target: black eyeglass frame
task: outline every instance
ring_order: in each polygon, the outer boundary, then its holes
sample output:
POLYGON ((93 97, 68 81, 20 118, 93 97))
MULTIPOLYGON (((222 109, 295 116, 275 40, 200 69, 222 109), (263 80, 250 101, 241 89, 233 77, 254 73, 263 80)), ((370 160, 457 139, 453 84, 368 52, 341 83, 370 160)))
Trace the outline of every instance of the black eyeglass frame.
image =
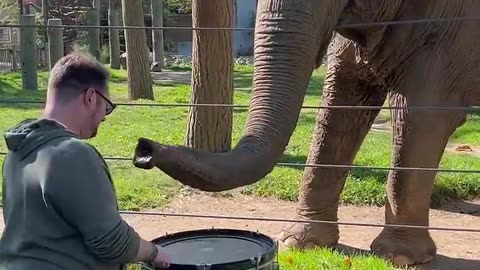
MULTIPOLYGON (((95 92, 96 93, 106 101, 107 103, 105 115, 107 115, 111 114, 116 107, 116 105, 106 97, 99 91, 95 89, 93 89, 95 92)), ((88 91, 88 89, 85 90, 88 91)))
POLYGON ((107 115, 111 114, 116 107, 116 105, 111 101, 107 98, 101 93, 99 91, 95 90, 95 92, 103 98, 107 103, 106 111, 105 115, 107 115))

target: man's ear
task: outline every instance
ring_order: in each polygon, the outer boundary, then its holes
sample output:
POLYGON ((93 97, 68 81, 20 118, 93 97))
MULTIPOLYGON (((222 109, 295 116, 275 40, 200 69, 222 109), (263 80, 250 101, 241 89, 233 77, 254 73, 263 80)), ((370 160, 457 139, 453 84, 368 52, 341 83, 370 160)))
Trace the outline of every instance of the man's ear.
POLYGON ((87 107, 95 107, 96 103, 96 99, 95 90, 91 88, 88 88, 85 93, 83 101, 87 107))

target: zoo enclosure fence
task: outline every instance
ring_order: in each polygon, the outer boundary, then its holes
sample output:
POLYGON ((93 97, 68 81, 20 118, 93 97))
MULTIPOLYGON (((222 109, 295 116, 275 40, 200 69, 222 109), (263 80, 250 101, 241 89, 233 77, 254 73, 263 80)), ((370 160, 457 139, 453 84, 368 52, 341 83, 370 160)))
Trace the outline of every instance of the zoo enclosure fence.
MULTIPOLYGON (((354 222, 346 222, 319 220, 312 221, 308 220, 249 217, 220 215, 189 214, 173 213, 130 211, 119 211, 123 214, 136 215, 144 215, 199 218, 224 219, 235 220, 250 220, 276 222, 320 223, 325 224, 333 224, 349 226, 372 227, 385 227, 408 228, 475 233, 480 233, 480 228, 465 228, 443 227, 420 226, 393 224, 377 224, 354 222)), ((163 29, 165 30, 170 29, 191 31, 208 30, 247 31, 253 31, 255 28, 226 28, 204 27, 148 27, 126 26, 106 26, 72 25, 28 25, 0 24, 0 28, 19 28, 23 27, 32 28, 78 28, 82 29, 99 28, 113 28, 121 30, 130 29, 163 29)), ((480 174, 480 170, 470 170, 438 168, 396 167, 360 166, 350 165, 316 164, 284 163, 277 163, 277 166, 298 167, 334 168, 355 169, 386 170, 421 171, 428 171, 452 173, 471 173, 480 174)), ((442 107, 428 106, 406 107, 370 106, 303 106, 302 109, 336 109, 359 110, 447 110, 480 111, 480 107, 469 107, 447 106, 442 107)), ((357 28, 390 25, 434 23, 446 23, 454 21, 471 20, 480 21, 480 16, 470 17, 434 18, 413 20, 391 21, 339 25, 336 29, 347 28, 357 28)), ((131 103, 114 103, 120 106, 139 106, 162 107, 215 107, 248 108, 248 105, 221 104, 184 104, 166 103, 162 104, 156 103, 139 104, 131 103)), ((33 100, 0 100, 0 103, 35 104, 43 104, 45 101, 33 100)), ((133 158, 123 157, 106 157, 105 160, 124 161, 131 161, 133 158)), ((7 155, 5 152, 0 152, 1 156, 7 155)))

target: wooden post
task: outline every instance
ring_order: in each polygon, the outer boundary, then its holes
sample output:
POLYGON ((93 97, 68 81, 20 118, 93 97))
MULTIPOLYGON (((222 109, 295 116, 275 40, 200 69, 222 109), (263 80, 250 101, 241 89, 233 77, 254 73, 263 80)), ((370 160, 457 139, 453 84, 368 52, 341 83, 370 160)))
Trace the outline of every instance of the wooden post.
POLYGON ((18 34, 17 36, 18 29, 14 28, 16 29, 12 29, 11 33, 12 35, 12 71, 17 71, 18 67, 18 57, 17 53, 18 47, 18 34))
MULTIPOLYGON (((89 28, 88 31, 89 53, 93 56, 98 60, 100 59, 100 29, 98 28, 89 28)), ((97 9, 93 8, 92 8, 88 10, 87 11, 87 25, 90 26, 97 26, 99 25, 99 21, 97 9)))
MULTIPOLYGON (((164 40, 163 35, 163 29, 153 29, 152 32, 153 61, 150 70, 159 72, 163 70, 164 64, 164 48, 163 44, 164 40)), ((151 4, 152 24, 153 27, 163 27, 163 0, 151 0, 151 4)))
MULTIPOLYGON (((48 34, 49 54, 49 66, 50 70, 51 70, 58 60, 64 56, 63 33, 63 32, 62 28, 49 28, 48 34)), ((58 26, 62 24, 62 23, 61 19, 60 19, 54 18, 56 19, 49 19, 48 21, 48 25, 51 26, 58 26)))
MULTIPOLYGON (((37 73, 37 64, 36 32, 36 27, 21 27, 20 32, 21 61, 22 79, 22 86, 24 90, 34 91, 38 90, 37 73)), ((23 26, 35 25, 35 15, 20 15, 20 25, 23 26)))
MULTIPOLYGON (((110 67, 113 69, 120 69, 120 48, 119 29, 115 29, 109 28, 110 61, 110 67)), ((109 26, 119 26, 120 13, 121 1, 119 0, 109 0, 109 26)))

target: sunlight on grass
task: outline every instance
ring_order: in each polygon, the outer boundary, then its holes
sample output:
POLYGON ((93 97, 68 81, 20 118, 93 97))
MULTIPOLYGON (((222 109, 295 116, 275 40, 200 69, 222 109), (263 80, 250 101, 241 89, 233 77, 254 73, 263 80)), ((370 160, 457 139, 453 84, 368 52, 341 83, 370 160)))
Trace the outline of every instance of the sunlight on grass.
MULTIPOLYGON (((187 124, 188 108, 127 106, 119 106, 115 112, 107 118, 100 128, 97 137, 87 141, 99 149, 104 156, 132 157, 138 137, 146 137, 168 144, 183 144, 187 124)), ((130 160, 125 162, 109 162, 117 188, 121 209, 131 209, 154 208, 165 204, 180 189, 180 184, 156 169, 145 171, 134 167, 130 160)), ((341 203, 352 204, 360 204, 383 205, 385 201, 385 183, 388 172, 368 169, 354 169, 349 172, 345 186, 341 194, 341 203)), ((243 193, 274 197, 293 201, 297 200, 299 183, 303 172, 300 168, 290 168, 278 166, 262 180, 245 188, 243 193)), ((480 182, 477 175, 456 173, 439 173, 432 195, 432 204, 437 204, 448 199, 467 199, 480 195, 480 182)), ((316 110, 306 109, 301 112, 297 126, 281 160, 283 162, 302 163, 306 162, 315 122, 316 110)), ((354 161, 355 165, 390 167, 390 133, 369 132, 354 161)), ((39 78, 39 84, 42 90, 35 93, 20 92, 21 78, 19 73, 8 73, 0 75, 0 99, 36 99, 43 100, 48 76, 47 72, 41 72, 39 78)), ((189 103, 190 88, 188 84, 160 81, 156 81, 154 85, 155 101, 140 100, 131 103, 189 103)), ((0 123, 0 128, 4 130, 26 118, 39 117, 42 105, 2 103, 0 110, 3 119, 0 123)), ((236 91, 234 96, 235 104, 249 105, 253 70, 251 66, 235 66, 235 81, 236 91)), ((479 115, 470 115, 465 125, 459 128, 451 138, 451 142, 473 144, 480 144, 478 128, 480 119, 479 115)), ((449 153, 444 153, 440 167, 479 170, 480 164, 474 156, 449 153)), ((111 97, 116 102, 128 102, 126 70, 111 70, 111 97)), ((319 105, 320 97, 326 69, 322 67, 314 72, 305 96, 304 105, 319 105)), ((242 137, 248 109, 235 109, 233 124, 233 145, 242 137)), ((3 139, 0 145, 0 152, 7 151, 3 139)), ((381 116, 388 117, 388 111, 383 111, 381 116)))
POLYGON ((339 252, 326 249, 313 249, 306 251, 285 251, 279 253, 279 261, 280 269, 285 270, 298 270, 302 269, 309 270, 328 270, 332 269, 345 270, 390 270, 397 269, 392 265, 377 257, 369 255, 364 255, 356 254, 352 256, 347 256, 339 252))
MULTIPOLYGON (((306 251, 299 251, 295 250, 283 251, 278 252, 278 261, 279 269, 284 270, 366 270, 394 270, 405 269, 403 268, 395 268, 392 264, 372 255, 356 254, 349 256, 334 250, 317 248, 306 251)), ((140 264, 133 264, 128 267, 128 270, 140 270, 141 268, 140 264)))

